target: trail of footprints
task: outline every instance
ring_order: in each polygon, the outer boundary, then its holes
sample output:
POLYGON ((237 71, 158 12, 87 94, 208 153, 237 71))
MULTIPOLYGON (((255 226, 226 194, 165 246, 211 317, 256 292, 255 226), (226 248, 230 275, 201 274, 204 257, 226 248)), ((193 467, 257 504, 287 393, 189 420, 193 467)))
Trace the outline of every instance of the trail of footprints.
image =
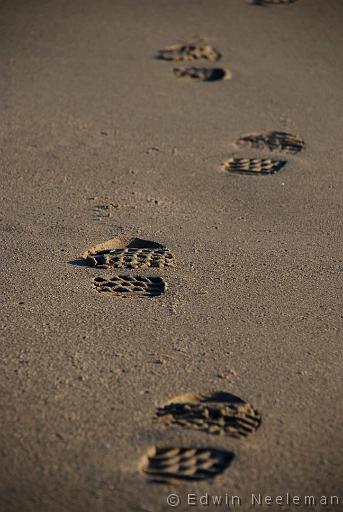
MULTIPOLYGON (((150 267, 162 269, 176 266, 175 256, 166 248, 155 242, 134 238, 115 238, 91 247, 80 256, 88 265, 104 272, 93 279, 93 285, 97 292, 118 296, 156 297, 165 292, 166 284, 163 277, 126 274, 107 275, 109 271, 127 269, 146 269, 150 267)), ((225 392, 213 393, 190 393, 178 396, 157 408, 154 420, 161 428, 171 427, 199 431, 211 436, 222 436, 243 439, 254 433, 261 425, 261 416, 250 404, 235 396, 225 392)), ((209 446, 152 446, 140 460, 140 469, 150 482, 170 484, 182 481, 192 481, 211 480, 224 472, 234 460, 234 453, 225 449, 220 449, 209 446)))
MULTIPOLYGON (((239 439, 243 439, 254 433, 261 426, 261 415, 252 405, 233 395, 223 392, 207 394, 191 393, 177 397, 157 409, 155 421, 166 428, 175 427, 200 431, 208 435, 223 436, 239 439)), ((143 456, 140 467, 142 472, 153 482, 166 483, 175 483, 179 481, 210 480, 225 471, 234 459, 234 453, 223 449, 215 449, 211 447, 154 446, 143 456)), ((264 152, 276 152, 282 154, 296 154, 304 150, 305 144, 301 137, 282 131, 252 133, 243 135, 236 141, 236 145, 244 150, 252 149, 264 152)), ((259 175, 273 174, 281 170, 288 163, 285 158, 271 158, 265 154, 258 158, 232 156, 222 164, 222 169, 229 173, 259 175)), ((222 56, 214 47, 193 44, 177 45, 160 50, 156 55, 158 59, 177 62, 204 59, 217 62, 222 56)), ((231 78, 231 72, 222 68, 196 67, 177 68, 173 70, 176 77, 200 80, 205 82, 231 78)), ((254 3, 264 4, 275 3, 291 3, 293 0, 259 0, 254 3)))
MULTIPOLYGON (((115 238, 88 248, 81 256, 86 264, 98 270, 102 270, 102 274, 93 278, 93 286, 97 292, 116 296, 157 297, 164 293, 167 285, 161 276, 122 274, 108 275, 108 271, 127 269, 169 268, 176 266, 175 256, 167 248, 156 242, 134 238, 115 238)), ((211 435, 227 436, 238 439, 245 438, 256 431, 261 423, 261 416, 250 404, 235 396, 225 392, 207 393, 191 393, 179 396, 164 404, 156 410, 155 421, 163 428, 173 427, 198 431, 211 435)), ((211 480, 224 472, 234 460, 234 453, 225 449, 220 449, 209 446, 152 446, 140 460, 140 469, 150 482, 169 484, 185 481, 211 480)))
MULTIPOLYGON (((174 255, 162 245, 155 242, 134 238, 128 240, 121 238, 116 238, 91 247, 80 256, 88 265, 105 271, 122 269, 133 270, 138 269, 145 270, 150 268, 157 269, 162 269, 174 267, 176 263, 174 255)), ((167 285, 164 279, 158 275, 124 274, 108 275, 106 271, 106 275, 97 276, 93 280, 93 286, 97 292, 107 294, 112 296, 131 297, 147 297, 152 298, 161 296, 165 292, 167 285)))
MULTIPOLYGON (((150 267, 162 269, 176 266, 175 256, 166 248, 158 243, 137 238, 126 239, 116 238, 91 247, 80 256, 89 266, 105 272, 93 279, 93 285, 97 292, 118 296, 159 297, 166 290, 166 283, 162 277, 125 274, 107 275, 107 271, 127 269, 146 269, 150 267)), ((190 393, 178 396, 157 408, 154 420, 163 428, 170 427, 200 431, 208 435, 222 436, 243 439, 255 432, 261 424, 261 416, 250 404, 235 396, 225 392, 207 393, 190 393)), ((173 484, 182 481, 190 481, 211 480, 224 472, 235 458, 233 451, 206 446, 153 446, 144 455, 139 463, 140 471, 153 483, 173 484)))
MULTIPOLYGON (((116 238, 103 243, 93 246, 83 253, 82 257, 86 264, 104 272, 93 279, 93 287, 98 293, 125 297, 157 297, 162 295, 168 286, 161 275, 149 275, 125 273, 109 275, 109 272, 126 270, 131 271, 153 269, 163 271, 176 265, 175 256, 171 251, 159 243, 135 238, 130 239, 116 238)), ((244 439, 257 431, 261 424, 261 415, 252 405, 237 397, 226 392, 205 393, 190 393, 178 396, 157 408, 154 420, 161 428, 174 428, 200 431, 209 436, 217 436, 244 439)), ((169 484, 184 481, 211 480, 225 471, 234 459, 234 452, 207 446, 153 446, 145 453, 140 462, 140 470, 150 481, 169 484)), ((236 147, 243 151, 253 150, 261 152, 261 157, 251 157, 245 154, 241 156, 233 155, 221 164, 222 170, 233 174, 264 175, 273 174, 284 168, 287 163, 286 154, 296 155, 304 149, 305 143, 301 137, 282 131, 268 131, 242 135, 235 141, 236 147), (282 157, 270 158, 270 152, 282 154, 282 157)), ((215 62, 221 59, 221 53, 210 45, 198 43, 186 43, 165 48, 156 52, 155 59, 176 62, 186 62, 204 60, 215 62)), ((179 78, 187 78, 206 82, 232 78, 230 71, 220 67, 194 67, 178 67, 173 69, 174 75, 179 78)), ((297 0, 250 0, 250 3, 258 5, 281 4, 290 4, 297 0)))

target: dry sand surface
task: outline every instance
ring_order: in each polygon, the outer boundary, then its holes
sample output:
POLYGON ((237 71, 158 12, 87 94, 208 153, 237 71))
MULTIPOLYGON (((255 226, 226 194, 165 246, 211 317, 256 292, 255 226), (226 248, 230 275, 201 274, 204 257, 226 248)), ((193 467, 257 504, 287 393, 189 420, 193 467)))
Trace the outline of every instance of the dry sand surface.
MULTIPOLYGON (((182 501, 177 510, 188 511, 187 494, 238 495, 242 501, 235 511, 262 510, 251 505, 250 494, 331 496, 342 494, 342 285, 343 125, 342 104, 343 2, 339 0, 299 0, 291 4, 256 6, 244 0, 3 0, 0 6, 1 40, 1 273, 3 288, 1 311, 1 343, 0 512, 163 512, 171 509, 165 499, 175 491, 182 501), (292 153, 234 144, 240 135, 280 130, 303 138, 304 150, 292 153), (155 59, 153 54, 169 45, 200 40, 221 52, 221 60, 168 61, 155 59), (232 158, 286 160, 286 164, 272 175, 239 175, 220 165, 232 158), (135 238, 157 243, 171 253, 171 265, 152 267, 141 261, 161 262, 166 252, 147 250, 133 269, 127 269, 124 249, 135 238), (174 67, 217 67, 229 70, 232 79, 207 82, 178 78, 173 72, 174 67), (78 258, 88 247, 113 239, 117 245, 117 269, 112 266, 78 258), (131 281, 118 280, 118 275, 148 278, 141 287, 131 281), (201 395, 212 392, 217 403, 209 408, 201 395), (230 393, 244 401, 232 404, 232 397, 222 393, 230 393), (167 463, 156 463, 156 454, 167 463), (234 426, 225 430, 226 420, 234 426)), ((290 510, 343 510, 343 499, 338 506, 291 506, 290 510)), ((290 509, 275 504, 265 508, 274 511, 290 509)), ((193 509, 228 509, 197 504, 193 509)))

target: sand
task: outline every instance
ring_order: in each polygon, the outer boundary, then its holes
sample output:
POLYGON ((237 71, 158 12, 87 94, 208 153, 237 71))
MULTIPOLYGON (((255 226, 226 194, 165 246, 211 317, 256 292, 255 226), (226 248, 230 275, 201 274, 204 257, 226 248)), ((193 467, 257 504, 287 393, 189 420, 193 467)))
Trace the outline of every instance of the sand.
MULTIPOLYGON (((182 502, 177 510, 188 510, 187 494, 238 495, 242 502, 235 510, 259 510, 250 504, 250 494, 331 496, 342 494, 342 205, 342 94, 343 8, 341 0, 299 0, 291 5, 255 6, 243 0, 113 0, 34 1, 4 0, 1 4, 1 273, 3 288, 1 311, 1 360, 0 511, 55 512, 84 511, 158 512, 172 509, 165 503, 169 493, 177 492, 182 502), (79 255, 89 247, 117 237, 138 238, 160 243, 175 255, 176 267, 139 269, 128 272, 161 277, 168 286, 162 296, 138 298, 98 292, 92 283, 96 276, 119 274, 116 269, 99 269, 80 264, 79 255), (243 439, 164 424, 154 419, 157 409, 180 395, 213 392, 231 393, 252 405, 261 414, 261 427, 243 439), (211 481, 152 484, 142 470, 147 453, 157 447, 208 448, 235 454, 229 466, 211 481), (286 155, 287 165, 271 176, 248 176, 225 173, 220 165, 233 156, 274 158, 274 152, 238 148, 232 144, 243 134, 268 130, 283 130, 302 137, 307 147, 298 154, 286 155), (200 37, 223 54, 219 62, 196 61, 176 66, 220 66, 231 71, 232 79, 207 82, 177 79, 173 72, 175 63, 153 59, 156 50, 200 37)), ((337 507, 316 506, 318 510, 342 510, 337 507)), ((290 509, 310 510, 303 504, 290 509)), ((267 509, 282 510, 278 504, 267 509)))

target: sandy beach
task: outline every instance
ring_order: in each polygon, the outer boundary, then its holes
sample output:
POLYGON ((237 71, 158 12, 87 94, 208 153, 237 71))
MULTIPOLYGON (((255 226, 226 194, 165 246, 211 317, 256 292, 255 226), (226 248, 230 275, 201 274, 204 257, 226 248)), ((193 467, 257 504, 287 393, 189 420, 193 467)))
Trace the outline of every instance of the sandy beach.
POLYGON ((164 512, 168 510, 330 510, 343 511, 342 348, 342 298, 343 117, 342 106, 343 3, 339 0, 298 0, 292 3, 255 5, 245 0, 27 0, 3 0, 0 5, 1 169, 0 204, 1 257, 0 492, 0 512, 164 512), (162 49, 189 44, 212 49, 189 59, 171 60, 156 58, 162 49), (286 133, 296 137, 291 149, 274 134, 286 133), (239 138, 254 134, 257 144, 239 138), (212 495, 224 498, 220 504, 212 503, 212 495), (304 496, 316 499, 309 505, 304 496))

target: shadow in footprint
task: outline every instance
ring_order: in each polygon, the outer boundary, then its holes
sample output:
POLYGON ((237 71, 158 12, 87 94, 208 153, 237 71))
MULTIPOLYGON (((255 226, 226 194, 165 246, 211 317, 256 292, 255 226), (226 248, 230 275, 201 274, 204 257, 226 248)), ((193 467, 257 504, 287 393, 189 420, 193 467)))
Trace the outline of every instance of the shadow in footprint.
POLYGON ((209 68, 192 67, 188 68, 173 68, 174 75, 178 78, 190 79, 205 82, 209 82, 218 81, 223 79, 228 80, 232 78, 231 72, 223 68, 209 68))
POLYGON ((69 260, 67 263, 71 265, 78 266, 89 266, 89 265, 86 260, 85 260, 81 258, 76 258, 78 259, 69 260))
POLYGON ((294 3, 297 0, 249 0, 248 4, 249 3, 252 5, 260 6, 265 7, 272 5, 285 5, 294 3))

